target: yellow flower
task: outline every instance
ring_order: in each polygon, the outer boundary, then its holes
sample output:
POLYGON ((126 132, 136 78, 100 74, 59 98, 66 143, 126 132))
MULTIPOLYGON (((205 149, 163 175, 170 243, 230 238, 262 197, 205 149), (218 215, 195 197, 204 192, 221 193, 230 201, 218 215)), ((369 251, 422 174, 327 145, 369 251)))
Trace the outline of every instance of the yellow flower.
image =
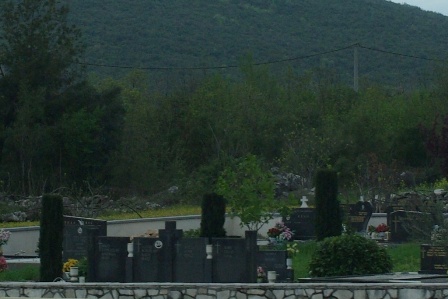
POLYGON ((68 272, 70 271, 70 267, 73 267, 77 266, 78 262, 78 260, 74 259, 68 259, 63 265, 63 272, 68 272))

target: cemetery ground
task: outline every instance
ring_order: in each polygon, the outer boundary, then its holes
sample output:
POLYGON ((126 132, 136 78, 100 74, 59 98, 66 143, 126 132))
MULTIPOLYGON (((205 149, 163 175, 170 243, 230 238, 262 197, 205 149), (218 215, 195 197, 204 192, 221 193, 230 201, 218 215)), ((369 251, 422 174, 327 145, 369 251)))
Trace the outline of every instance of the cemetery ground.
MULTIPOLYGON (((405 243, 401 244, 382 244, 382 246, 386 246, 387 251, 390 255, 393 261, 394 269, 393 267, 393 272, 417 272, 420 268, 420 244, 414 243, 405 243)), ((304 242, 299 242, 300 253, 294 258, 293 265, 295 274, 295 278, 305 278, 309 277, 309 273, 308 267, 312 254, 316 248, 317 245, 315 241, 306 241, 304 242)), ((0 272, 0 281, 39 281, 39 267, 37 266, 28 265, 24 267, 16 269, 10 269, 0 272)))

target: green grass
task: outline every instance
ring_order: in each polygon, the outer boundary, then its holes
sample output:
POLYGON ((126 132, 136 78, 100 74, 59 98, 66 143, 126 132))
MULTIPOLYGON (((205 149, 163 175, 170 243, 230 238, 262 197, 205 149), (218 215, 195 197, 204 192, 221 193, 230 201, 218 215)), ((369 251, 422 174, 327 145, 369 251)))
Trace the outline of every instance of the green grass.
MULTIPOLYGON (((143 218, 150 218, 163 217, 176 216, 197 215, 201 214, 201 206, 181 205, 179 206, 174 206, 158 209, 150 209, 142 211, 139 211, 139 215, 136 213, 110 213, 106 215, 95 217, 96 219, 109 220, 122 220, 140 218, 140 216, 143 218)), ((11 228, 15 227, 36 226, 40 225, 38 221, 32 222, 10 222, 0 223, 0 228, 11 228)))
POLYGON ((420 270, 420 244, 412 243, 406 243, 398 245, 393 245, 388 247, 387 250, 392 259, 394 267, 393 270, 395 272, 414 272, 420 270))
MULTIPOLYGON (((405 243, 403 244, 397 244, 391 245, 385 244, 387 250, 393 262, 393 272, 415 272, 420 270, 420 245, 413 243, 405 243)), ((307 242, 300 242, 299 245, 300 251, 294 259, 293 264, 295 278, 305 278, 309 277, 309 271, 308 266, 313 253, 316 250, 317 244, 314 240, 307 242)))
POLYGON ((0 272, 0 281, 14 281, 18 282, 23 281, 39 281, 39 266, 29 265, 14 269, 8 269, 0 272))

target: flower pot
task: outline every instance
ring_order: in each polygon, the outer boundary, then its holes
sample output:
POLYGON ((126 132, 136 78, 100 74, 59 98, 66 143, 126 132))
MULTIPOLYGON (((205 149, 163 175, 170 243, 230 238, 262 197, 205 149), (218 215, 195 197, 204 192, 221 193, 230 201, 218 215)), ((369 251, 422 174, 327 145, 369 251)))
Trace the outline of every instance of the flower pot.
POLYGON ((292 258, 288 258, 287 257, 286 262, 287 269, 292 269, 292 266, 293 262, 292 258))
POLYGON ((263 281, 263 277, 257 277, 257 283, 262 283, 263 281))
POLYGON ((80 276, 79 279, 79 283, 85 283, 85 276, 80 276))
POLYGON ((70 277, 70 281, 73 282, 77 282, 78 280, 79 271, 78 267, 70 267, 70 274, 69 272, 70 277))
POLYGON ((276 280, 277 276, 276 271, 268 271, 267 276, 268 282, 270 283, 274 283, 276 280))
POLYGON ((277 238, 273 237, 269 237, 269 244, 272 245, 276 245, 277 243, 277 238))

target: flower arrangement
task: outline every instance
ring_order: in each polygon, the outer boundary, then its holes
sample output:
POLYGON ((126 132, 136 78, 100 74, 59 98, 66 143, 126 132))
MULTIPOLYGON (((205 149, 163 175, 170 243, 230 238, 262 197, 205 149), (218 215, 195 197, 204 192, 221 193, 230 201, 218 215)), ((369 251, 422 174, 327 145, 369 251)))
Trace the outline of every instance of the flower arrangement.
POLYGON ((279 241, 287 241, 291 239, 292 239, 293 233, 283 222, 277 222, 274 227, 270 228, 267 233, 268 237, 277 239, 279 241))
POLYGON ((380 224, 376 227, 375 232, 380 233, 384 232, 388 232, 389 231, 389 227, 386 224, 382 223, 380 224))
POLYGON ((71 267, 76 267, 78 264, 78 260, 74 259, 68 259, 63 265, 63 272, 69 272, 71 267))
POLYGON ((87 276, 88 264, 87 258, 85 257, 84 257, 79 260, 77 265, 79 269, 79 276, 87 276))
POLYGON ((9 239, 11 234, 10 231, 6 231, 8 230, 1 229, 0 232, 0 246, 5 245, 6 245, 9 239))
POLYGON ((299 247, 297 243, 295 242, 291 242, 293 243, 288 243, 286 249, 288 256, 288 257, 292 258, 299 253, 299 247))
POLYGON ((372 225, 369 225, 368 228, 368 232, 371 233, 376 232, 376 227, 372 225))
POLYGON ((3 271, 8 269, 7 261, 6 260, 4 256, 0 256, 0 272, 4 272, 3 271))
POLYGON ((257 269, 257 277, 260 278, 264 278, 266 275, 265 270, 260 266, 258 266, 257 269))

